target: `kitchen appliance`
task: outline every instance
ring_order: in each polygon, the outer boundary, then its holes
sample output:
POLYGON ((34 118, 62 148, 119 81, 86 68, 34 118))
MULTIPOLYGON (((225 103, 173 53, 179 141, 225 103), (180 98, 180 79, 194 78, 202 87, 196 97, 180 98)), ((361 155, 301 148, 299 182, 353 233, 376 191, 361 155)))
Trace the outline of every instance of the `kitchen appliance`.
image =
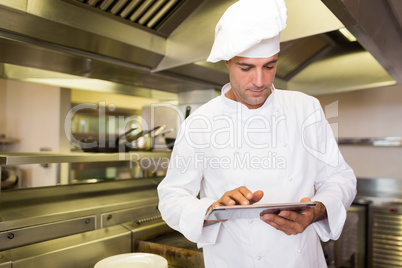
POLYGON ((21 186, 21 171, 19 167, 6 167, 2 169, 1 170, 1 176, 0 174, 1 182, 1 189, 5 189, 20 188, 21 186))
POLYGON ((348 211, 344 227, 341 235, 339 239, 335 241, 331 240, 322 244, 327 263, 329 268, 368 268, 368 258, 369 257, 368 250, 369 233, 368 224, 368 217, 370 209, 370 202, 362 200, 356 200, 351 206, 348 211))
MULTIPOLYGON (((168 260, 169 268, 203 267, 203 255, 194 243, 188 241, 185 237, 168 227, 162 219, 157 207, 158 201, 156 187, 162 178, 147 178, 105 182, 94 184, 84 184, 10 190, 1 193, 0 227, 0 268, 6 268, 66 267, 85 268, 92 267, 101 260, 115 255, 139 252, 157 254, 168 260)), ((84 162, 96 157, 101 161, 114 157, 113 154, 98 154, 91 156, 82 153, 76 156, 71 156, 71 160, 84 162)), ((51 156, 54 161, 65 161, 65 156, 51 156)), ((142 153, 145 158, 162 154, 148 153, 142 153)), ((4 163, 12 162, 14 157, 8 157, 4 163)), ((41 157, 34 157, 38 163, 42 162, 41 157)))
POLYGON ((83 151, 86 152, 107 153, 124 152, 139 150, 144 150, 148 151, 153 149, 153 142, 154 138, 161 134, 166 127, 166 125, 162 126, 158 126, 150 130, 143 130, 138 133, 134 134, 132 133, 137 130, 137 128, 133 128, 120 135, 113 141, 105 140, 85 139, 80 142, 80 146, 83 151))
POLYGON ((373 267, 386 268, 402 268, 402 202, 392 202, 387 204, 377 205, 373 207, 373 217, 372 248, 372 259, 373 267))
POLYGON ((367 244, 366 249, 367 263, 365 267, 372 268, 395 268, 402 267, 402 180, 394 178, 358 178, 357 185, 358 192, 356 198, 357 201, 361 201, 368 202, 367 217, 367 244))
MULTIPOLYGON (((167 146, 170 150, 173 150, 174 144, 176 139, 175 138, 165 137, 165 141, 167 146)), ((191 106, 186 106, 185 116, 184 119, 187 119, 191 112, 191 106)))

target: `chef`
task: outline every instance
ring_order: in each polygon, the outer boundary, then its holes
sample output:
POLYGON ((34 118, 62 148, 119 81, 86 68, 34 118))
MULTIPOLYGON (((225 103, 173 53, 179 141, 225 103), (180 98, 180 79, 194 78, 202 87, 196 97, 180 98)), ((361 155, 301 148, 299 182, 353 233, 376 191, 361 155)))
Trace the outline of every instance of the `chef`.
POLYGON ((205 268, 239 267, 327 267, 320 242, 339 238, 346 218, 346 213, 356 194, 356 177, 341 155, 323 111, 317 99, 299 92, 276 89, 273 85, 278 59, 280 33, 286 26, 287 12, 284 0, 240 0, 228 8, 216 26, 214 43, 208 61, 215 62, 224 60, 229 72, 230 83, 223 86, 221 94, 198 109, 183 123, 174 147, 166 176, 158 187, 160 212, 167 224, 203 249, 205 268), (300 212, 282 210, 279 214, 266 214, 255 218, 214 221, 204 220, 208 210, 216 206, 295 202, 312 200, 317 206, 300 212))

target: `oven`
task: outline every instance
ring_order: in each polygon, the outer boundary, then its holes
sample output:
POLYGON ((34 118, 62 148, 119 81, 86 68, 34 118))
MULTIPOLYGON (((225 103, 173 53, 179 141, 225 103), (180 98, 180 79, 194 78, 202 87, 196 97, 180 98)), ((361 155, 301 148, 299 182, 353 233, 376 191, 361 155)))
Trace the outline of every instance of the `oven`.
POLYGON ((396 202, 387 203, 373 206, 372 243, 372 267, 385 268, 402 268, 402 203, 396 202))
POLYGON ((99 261, 108 257, 121 254, 135 252, 145 252, 158 254, 167 259, 170 268, 204 267, 202 251, 193 243, 187 240, 184 236, 173 230, 162 220, 158 207, 158 200, 156 188, 162 178, 149 178, 106 182, 91 184, 78 184, 48 187, 10 190, 1 192, 0 229, 0 268, 72 267, 81 268, 93 267, 99 261))
POLYGON ((369 261, 369 249, 370 231, 369 222, 371 203, 365 200, 355 200, 347 212, 347 216, 342 233, 339 239, 335 241, 331 240, 322 244, 326 260, 329 268, 367 268, 369 261))

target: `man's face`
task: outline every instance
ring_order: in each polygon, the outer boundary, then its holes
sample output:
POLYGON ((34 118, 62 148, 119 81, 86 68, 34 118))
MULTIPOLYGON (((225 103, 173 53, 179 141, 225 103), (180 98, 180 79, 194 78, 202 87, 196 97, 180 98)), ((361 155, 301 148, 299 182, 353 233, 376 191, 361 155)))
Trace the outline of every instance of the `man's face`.
POLYGON ((261 107, 270 94, 270 91, 276 72, 278 54, 268 58, 255 58, 235 57, 230 60, 225 62, 228 68, 231 86, 231 90, 225 95, 229 98, 239 102, 245 105, 250 109, 253 109, 261 107))

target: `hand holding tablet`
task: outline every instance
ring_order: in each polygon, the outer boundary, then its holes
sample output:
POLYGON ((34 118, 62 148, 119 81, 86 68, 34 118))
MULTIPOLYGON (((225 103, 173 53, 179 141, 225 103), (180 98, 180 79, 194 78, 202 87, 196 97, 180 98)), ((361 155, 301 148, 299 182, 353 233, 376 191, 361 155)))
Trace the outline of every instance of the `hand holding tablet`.
POLYGON ((265 214, 279 214, 279 212, 284 210, 289 211, 302 211, 308 208, 313 208, 316 204, 315 202, 296 202, 292 203, 286 203, 264 204, 243 205, 225 206, 221 206, 210 209, 206 215, 205 220, 225 220, 238 219, 259 218, 265 214))

